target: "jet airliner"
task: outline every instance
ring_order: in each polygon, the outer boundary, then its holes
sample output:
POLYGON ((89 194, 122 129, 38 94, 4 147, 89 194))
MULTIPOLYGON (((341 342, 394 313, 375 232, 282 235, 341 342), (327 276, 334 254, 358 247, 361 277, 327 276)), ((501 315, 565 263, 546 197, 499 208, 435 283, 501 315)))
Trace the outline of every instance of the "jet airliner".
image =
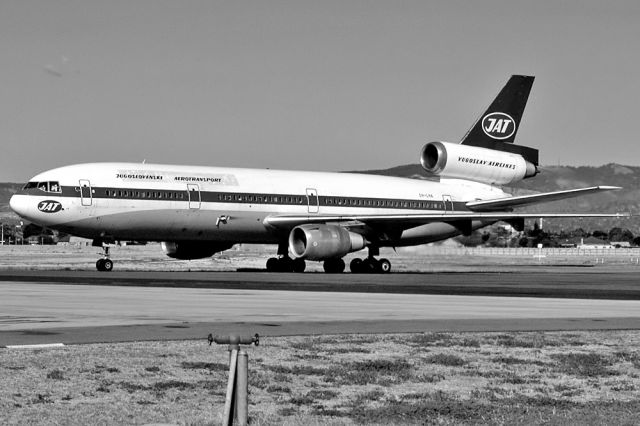
POLYGON ((325 272, 337 273, 345 271, 344 255, 368 248, 368 256, 350 261, 351 272, 389 272, 392 264, 386 259, 378 259, 380 247, 396 247, 424 244, 471 232, 499 221, 505 221, 521 231, 526 218, 576 217, 622 217, 626 215, 605 213, 517 213, 513 208, 620 188, 601 186, 512 197, 500 187, 538 174, 538 150, 513 143, 535 77, 513 75, 491 104, 459 143, 431 142, 423 147, 419 161, 432 178, 423 180, 360 174, 126 163, 98 163, 73 165, 46 171, 33 177, 10 201, 11 208, 22 217, 37 224, 78 236, 92 239, 104 248, 104 256, 95 263, 98 270, 109 271, 113 268, 108 245, 120 240, 158 241, 168 256, 179 259, 206 258, 240 243, 277 244, 277 255, 266 262, 267 271, 300 272, 305 270, 305 261, 322 261, 325 272))

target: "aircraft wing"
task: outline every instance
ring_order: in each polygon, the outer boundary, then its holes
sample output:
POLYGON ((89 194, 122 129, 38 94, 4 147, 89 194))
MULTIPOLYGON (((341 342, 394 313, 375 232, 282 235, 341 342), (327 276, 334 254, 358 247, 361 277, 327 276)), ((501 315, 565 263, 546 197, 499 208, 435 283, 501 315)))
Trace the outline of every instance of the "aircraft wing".
POLYGON ((474 201, 466 203, 467 208, 475 212, 481 212, 503 210, 528 205, 541 203, 576 197, 589 194, 621 189, 621 187, 609 186, 596 186, 592 187, 535 194, 495 199, 474 201))
POLYGON ((441 222, 460 223, 474 221, 514 221, 527 219, 548 218, 565 218, 588 217, 611 218, 627 218, 632 216, 628 213, 527 213, 493 212, 480 213, 471 212, 467 213, 406 214, 362 215, 280 215, 268 217, 264 220, 265 224, 278 228, 290 229, 296 226, 307 224, 330 223, 342 224, 349 227, 364 224, 375 228, 380 227, 402 230, 434 222, 441 222))

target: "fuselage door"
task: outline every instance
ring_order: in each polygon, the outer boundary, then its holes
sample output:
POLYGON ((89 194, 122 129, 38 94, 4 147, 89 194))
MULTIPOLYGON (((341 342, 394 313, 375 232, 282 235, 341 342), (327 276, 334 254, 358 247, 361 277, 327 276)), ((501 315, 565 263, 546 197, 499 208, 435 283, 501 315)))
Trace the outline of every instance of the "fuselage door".
POLYGON ((189 200, 189 209, 199 209, 201 206, 201 199, 199 187, 197 184, 187 184, 187 189, 189 200))
POLYGON ((311 188, 307 188, 306 190, 306 194, 308 203, 308 212, 311 213, 318 213, 319 211, 319 198, 316 189, 311 188))
POLYGON ((444 213, 452 213, 454 208, 452 198, 450 195, 443 195, 444 209, 444 213))
POLYGON ((80 189, 81 205, 84 206, 92 206, 92 191, 90 181, 81 179, 79 182, 80 189))

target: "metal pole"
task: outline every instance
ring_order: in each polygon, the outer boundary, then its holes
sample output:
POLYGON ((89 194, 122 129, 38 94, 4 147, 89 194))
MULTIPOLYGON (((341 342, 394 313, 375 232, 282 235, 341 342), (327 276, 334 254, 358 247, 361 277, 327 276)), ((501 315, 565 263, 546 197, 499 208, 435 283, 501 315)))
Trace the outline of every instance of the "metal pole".
POLYGON ((223 417, 223 425, 232 425, 233 423, 232 409, 233 405, 233 400, 236 382, 237 358, 238 350, 235 349, 231 351, 231 355, 229 373, 229 377, 223 417))
POLYGON ((246 426, 248 423, 248 355, 246 351, 240 350, 238 353, 237 369, 236 396, 236 402, 237 424, 240 426, 246 426))

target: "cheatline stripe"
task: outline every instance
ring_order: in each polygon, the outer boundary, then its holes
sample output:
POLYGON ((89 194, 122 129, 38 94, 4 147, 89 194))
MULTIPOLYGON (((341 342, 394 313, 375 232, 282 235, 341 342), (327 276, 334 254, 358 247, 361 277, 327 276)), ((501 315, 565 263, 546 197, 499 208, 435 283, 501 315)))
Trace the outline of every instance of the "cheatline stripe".
MULTIPOLYGON (((289 205, 317 205, 321 207, 336 207, 371 208, 451 211, 468 211, 467 202, 431 200, 337 196, 323 195, 310 197, 304 194, 252 193, 243 192, 195 191, 178 190, 138 188, 92 187, 91 198, 100 199, 136 200, 159 201, 200 202, 238 204, 289 205)), ((31 189, 24 192, 29 195, 50 195, 54 197, 80 198, 82 196, 89 199, 88 188, 84 190, 77 187, 64 186, 61 193, 53 193, 43 192, 37 189, 31 189)))

